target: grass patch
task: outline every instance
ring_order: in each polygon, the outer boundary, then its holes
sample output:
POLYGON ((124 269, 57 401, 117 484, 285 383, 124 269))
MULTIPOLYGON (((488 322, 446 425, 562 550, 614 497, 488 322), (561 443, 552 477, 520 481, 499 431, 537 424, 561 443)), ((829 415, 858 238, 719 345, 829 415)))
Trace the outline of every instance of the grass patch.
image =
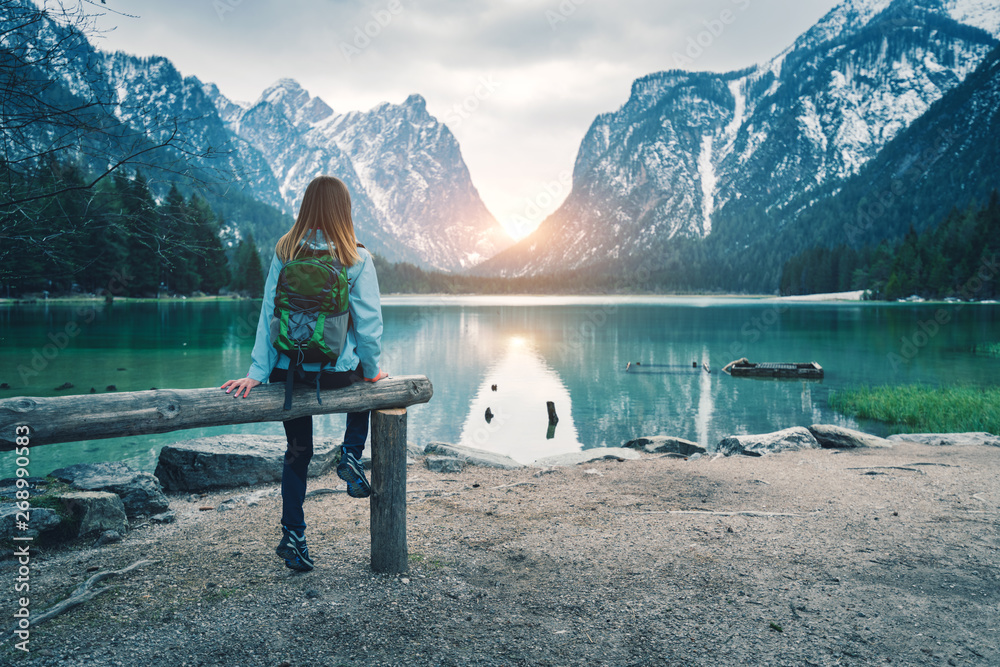
POLYGON ((235 594, 238 593, 238 589, 231 587, 220 587, 216 586, 205 591, 202 595, 202 599, 209 602, 214 602, 227 600, 235 594))
POLYGON ((973 346, 973 353, 977 355, 996 358, 1000 358, 1000 342, 995 342, 991 343, 980 343, 973 346))
POLYGON ((422 564, 434 568, 439 568, 447 566, 449 564, 437 558, 427 558, 423 555, 418 553, 412 553, 414 554, 409 554, 408 559, 410 563, 422 564))
MULTIPOLYGON (((38 546, 47 546, 68 543, 76 538, 79 530, 79 519, 66 509, 65 505, 59 498, 60 494, 75 490, 71 487, 50 477, 46 483, 45 491, 38 495, 34 495, 29 498, 29 526, 31 511, 41 508, 51 509, 60 517, 61 523, 56 527, 42 533, 30 544, 32 549, 38 546)), ((12 540, 0 540, 0 548, 7 552, 23 543, 16 543, 12 540)), ((16 500, 11 502, 20 502, 16 500)))
POLYGON ((874 420, 890 424, 894 432, 964 432, 971 431, 1000 433, 1000 387, 981 388, 972 386, 955 386, 936 388, 917 384, 909 385, 850 388, 832 393, 828 401, 831 408, 851 417, 874 420))

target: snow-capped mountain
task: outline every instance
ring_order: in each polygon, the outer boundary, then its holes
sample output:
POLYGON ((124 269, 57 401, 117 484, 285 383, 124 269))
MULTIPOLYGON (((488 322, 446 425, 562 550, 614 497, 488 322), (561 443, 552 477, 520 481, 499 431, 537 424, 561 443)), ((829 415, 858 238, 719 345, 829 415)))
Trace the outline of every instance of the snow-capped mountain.
MULTIPOLYGON (((350 187, 359 240, 388 259, 450 271, 469 267, 509 246, 513 242, 484 206, 472 182, 454 135, 427 112, 423 98, 415 94, 400 105, 382 104, 366 112, 336 113, 321 99, 311 96, 292 80, 283 80, 268 88, 255 103, 243 105, 226 99, 215 85, 181 75, 167 58, 101 52, 72 26, 44 16, 30 0, 12 0, 0 22, 5 29, 0 38, 6 53, 32 53, 40 46, 66 52, 49 69, 22 67, 43 93, 36 116, 44 119, 54 105, 88 110, 75 132, 42 121, 0 128, 5 144, 3 159, 25 165, 35 155, 45 155, 54 135, 77 150, 65 149, 63 157, 97 174, 118 162, 143 172, 157 195, 164 195, 172 183, 205 196, 230 227, 254 234, 264 254, 289 224, 309 180, 323 173, 341 177, 350 187)), ((8 100, 10 114, 20 100, 8 100)))
POLYGON ((900 239, 911 229, 918 231, 939 223, 953 211, 985 204, 1000 185, 1000 49, 998 45, 965 81, 932 105, 930 109, 890 142, 854 176, 836 184, 837 193, 784 218, 788 221, 778 234, 796 234, 808 230, 810 236, 818 238, 842 237, 847 245, 875 245, 884 239, 900 239))
POLYGON ((286 211, 294 212, 309 181, 319 173, 338 175, 350 187, 359 237, 373 250, 394 261, 407 261, 448 271, 466 269, 508 247, 513 241, 486 209, 474 186, 457 142, 447 127, 428 113, 423 97, 413 94, 400 105, 384 103, 366 112, 335 113, 322 99, 310 96, 297 82, 284 78, 264 91, 257 101, 243 108, 223 97, 214 86, 204 88, 230 129, 264 155, 278 180, 286 211))
POLYGON ((151 141, 164 141, 170 133, 177 132, 180 138, 173 142, 193 155, 214 149, 215 155, 211 159, 191 160, 182 155, 161 156, 159 162, 164 169, 180 168, 189 176, 205 183, 217 184, 222 179, 228 181, 235 177, 239 178, 238 188, 244 190, 259 201, 275 207, 283 205, 277 182, 268 165, 259 152, 246 142, 234 137, 224 124, 212 101, 203 91, 203 84, 193 76, 184 78, 168 59, 161 57, 142 58, 119 52, 103 55, 102 66, 105 76, 116 92, 116 111, 121 121, 140 128, 151 119, 175 119, 177 123, 150 124, 145 133, 151 141))
POLYGON ((736 253, 787 222, 792 202, 808 201, 808 193, 850 177, 936 101, 960 84, 994 47, 1000 34, 1000 6, 988 0, 848 0, 835 8, 772 61, 740 71, 722 74, 669 71, 646 76, 634 82, 629 100, 618 111, 598 116, 585 136, 576 159, 571 196, 532 235, 478 268, 478 272, 523 275, 623 264, 623 259, 655 266, 679 246, 696 242, 717 263, 726 263, 736 253))

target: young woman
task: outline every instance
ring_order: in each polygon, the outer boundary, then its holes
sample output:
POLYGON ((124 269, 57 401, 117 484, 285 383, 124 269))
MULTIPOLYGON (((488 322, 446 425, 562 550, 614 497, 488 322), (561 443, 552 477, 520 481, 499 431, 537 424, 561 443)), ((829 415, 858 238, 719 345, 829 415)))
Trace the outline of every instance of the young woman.
MULTIPOLYGON (((252 388, 264 382, 285 382, 290 358, 279 354, 270 339, 270 325, 279 273, 287 261, 307 255, 333 255, 347 270, 351 323, 344 348, 335 364, 302 364, 293 379, 324 388, 341 388, 362 380, 375 382, 387 376, 379 371, 382 321, 378 283, 372 258, 366 249, 357 244, 351 214, 350 193, 343 182, 331 176, 319 176, 306 188, 295 225, 278 241, 267 277, 250 370, 245 378, 227 381, 221 388, 237 397, 247 397, 252 388)), ((315 567, 306 546, 303 508, 307 468, 313 453, 313 429, 311 415, 283 421, 287 439, 282 476, 282 536, 276 551, 290 569, 308 571, 315 567)), ((370 495, 370 487, 360 461, 369 428, 369 411, 348 414, 338 474, 348 485, 348 495, 362 499, 370 495)))

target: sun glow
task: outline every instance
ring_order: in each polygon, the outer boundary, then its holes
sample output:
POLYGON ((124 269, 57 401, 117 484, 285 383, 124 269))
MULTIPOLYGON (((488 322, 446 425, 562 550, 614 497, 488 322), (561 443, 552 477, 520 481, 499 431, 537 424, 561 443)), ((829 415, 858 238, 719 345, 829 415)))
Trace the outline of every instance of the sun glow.
POLYGON ((516 241, 520 241, 530 235, 537 227, 539 223, 534 223, 520 216, 514 216, 498 221, 510 237, 516 241))

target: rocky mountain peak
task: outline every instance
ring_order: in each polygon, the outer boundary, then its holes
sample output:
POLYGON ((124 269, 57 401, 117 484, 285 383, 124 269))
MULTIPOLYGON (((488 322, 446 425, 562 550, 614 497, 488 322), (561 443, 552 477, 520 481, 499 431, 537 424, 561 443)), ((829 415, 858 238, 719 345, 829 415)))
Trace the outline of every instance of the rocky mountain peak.
POLYGON ((582 141, 574 169, 573 188, 563 205, 534 233, 477 270, 504 275, 551 273, 575 269, 597 262, 609 267, 628 259, 661 264, 680 248, 712 248, 714 265, 732 264, 734 256, 760 238, 776 238, 785 217, 854 175, 887 144, 975 70, 998 41, 989 31, 1000 19, 1000 4, 978 0, 845 0, 770 62, 728 74, 672 70, 644 76, 634 82, 629 99, 615 112, 598 115, 582 141))
MULTIPOLYGON (((313 97, 296 82, 285 78, 268 87, 251 107, 226 120, 230 129, 264 155, 280 185, 286 210, 294 211, 308 182, 319 173, 333 174, 345 181, 352 194, 355 222, 369 248, 393 261, 404 261, 449 271, 468 267, 506 248, 512 241, 482 203, 454 137, 442 123, 427 112, 425 98, 411 94, 402 104, 382 103, 369 110, 336 114, 321 98, 313 97)), ((232 110, 218 97, 214 98, 219 109, 232 110)))
POLYGON ((411 94, 403 102, 402 106, 408 109, 412 109, 415 113, 423 114, 427 113, 425 98, 419 94, 411 94))

